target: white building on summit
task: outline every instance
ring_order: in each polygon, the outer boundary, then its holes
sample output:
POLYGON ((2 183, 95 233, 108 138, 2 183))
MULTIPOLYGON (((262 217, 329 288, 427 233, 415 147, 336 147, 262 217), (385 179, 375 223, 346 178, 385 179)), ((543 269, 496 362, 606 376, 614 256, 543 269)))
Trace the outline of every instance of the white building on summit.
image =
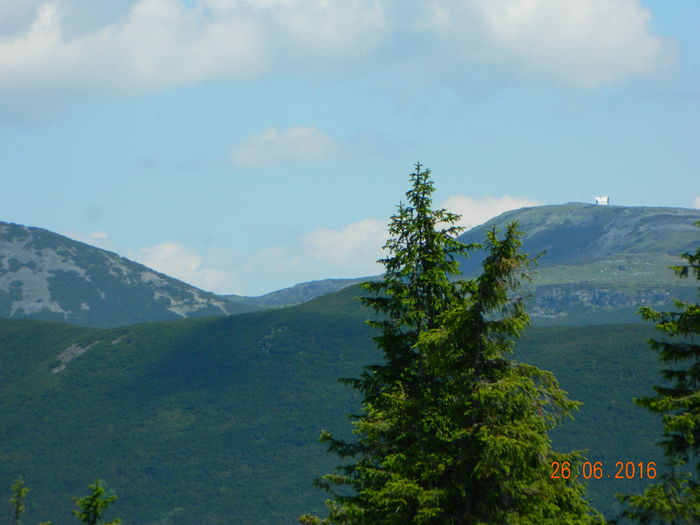
POLYGON ((607 196, 596 196, 595 199, 597 205, 609 205, 609 197, 607 196))

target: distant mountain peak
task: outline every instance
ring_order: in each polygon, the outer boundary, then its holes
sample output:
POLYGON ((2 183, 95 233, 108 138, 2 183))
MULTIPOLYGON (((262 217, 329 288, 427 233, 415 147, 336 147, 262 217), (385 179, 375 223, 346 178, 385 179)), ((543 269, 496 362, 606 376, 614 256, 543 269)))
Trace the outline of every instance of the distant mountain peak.
POLYGON ((25 317, 48 320, 66 321, 83 325, 105 326, 188 317, 234 313, 239 309, 224 299, 167 276, 115 254, 40 228, 0 222, 0 317, 25 317))
MULTIPOLYGON (((678 255, 685 252, 693 252, 700 243, 700 230, 694 225, 700 218, 700 210, 680 208, 584 204, 583 202, 523 208, 506 212, 462 234, 458 239, 465 243, 482 242, 488 229, 495 227, 502 231, 507 223, 517 220, 523 235, 523 250, 531 255, 544 254, 539 260, 531 282, 525 283, 524 292, 531 294, 529 306, 534 322, 560 324, 579 323, 638 322, 637 307, 645 305, 672 309, 672 298, 690 300, 696 296, 696 284, 691 281, 678 279, 668 267, 682 262, 678 255)), ((460 259, 462 273, 469 277, 478 275, 485 253, 481 250, 470 253, 470 257, 460 259)))

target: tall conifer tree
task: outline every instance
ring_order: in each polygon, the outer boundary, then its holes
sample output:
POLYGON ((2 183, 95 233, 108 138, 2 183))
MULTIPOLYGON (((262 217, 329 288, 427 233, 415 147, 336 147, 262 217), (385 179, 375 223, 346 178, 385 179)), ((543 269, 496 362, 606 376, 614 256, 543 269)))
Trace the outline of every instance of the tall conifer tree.
POLYGON ((432 523, 437 524, 581 524, 601 521, 583 500, 583 487, 572 479, 550 480, 550 461, 575 461, 577 456, 552 453, 546 433, 562 415, 568 415, 576 406, 559 388, 553 376, 534 367, 511 362, 505 356, 512 348, 512 341, 529 322, 521 300, 510 300, 508 293, 526 273, 530 260, 521 250, 516 225, 510 225, 502 242, 493 230, 489 235, 483 276, 471 281, 449 280, 459 270, 455 257, 471 248, 455 240, 457 215, 431 208, 432 181, 418 163, 412 176, 406 205, 400 204, 389 228, 388 257, 382 261, 387 269, 383 280, 365 285, 366 289, 380 295, 363 299, 384 318, 370 323, 382 332, 375 340, 385 359, 385 364, 367 368, 362 378, 349 382, 364 394, 363 413, 354 419, 356 442, 349 443, 321 434, 332 452, 355 461, 316 482, 333 496, 328 519, 302 515, 301 523, 390 524, 432 523))

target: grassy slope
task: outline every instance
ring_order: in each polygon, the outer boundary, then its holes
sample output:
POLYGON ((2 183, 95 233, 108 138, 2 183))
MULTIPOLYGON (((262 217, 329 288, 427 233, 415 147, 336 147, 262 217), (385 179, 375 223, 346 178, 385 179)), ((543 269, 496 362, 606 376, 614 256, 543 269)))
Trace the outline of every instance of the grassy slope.
MULTIPOLYGON (((567 265, 586 264, 612 257, 635 255, 646 256, 656 254, 676 255, 681 252, 695 250, 700 235, 694 223, 700 219, 700 211, 681 208, 607 206, 598 206, 579 203, 571 203, 563 205, 539 206, 506 212, 462 234, 459 238, 462 242, 482 242, 486 231, 494 226, 502 230, 508 222, 517 220, 523 233, 523 246, 526 251, 534 255, 546 250, 547 254, 541 261, 541 268, 562 264, 567 265)), ((471 258, 463 262, 462 270, 467 276, 479 272, 483 252, 476 251, 471 258)))
MULTIPOLYGON (((178 524, 295 523, 296 516, 305 511, 322 512, 323 494, 309 485, 314 477, 329 472, 337 460, 315 441, 321 428, 348 433, 346 414, 354 410, 358 400, 348 388, 337 383, 336 377, 358 375, 362 366, 379 359, 370 339, 372 332, 361 323, 367 313, 349 299, 358 292, 352 288, 292 308, 228 317, 147 324, 104 330, 28 321, 0 321, 0 483, 7 487, 21 473, 33 489, 29 496, 36 506, 28 517, 29 522, 51 519, 56 523, 69 522, 70 495, 82 494, 87 483, 99 475, 121 496, 113 511, 128 524, 174 523, 178 524), (74 342, 85 344, 101 341, 57 375, 50 371, 59 352, 74 342)), ((660 429, 649 415, 630 404, 629 398, 646 394, 657 381, 657 359, 643 342, 652 331, 644 325, 573 328, 532 328, 518 347, 517 357, 553 371, 572 397, 586 402, 575 423, 569 423, 554 434, 554 445, 561 450, 590 449, 589 458, 612 464, 618 460, 651 461, 660 457, 651 444, 659 438, 660 429)), ((627 489, 623 482, 590 482, 599 509, 612 511, 612 492, 627 489)))
MULTIPOLYGON (((493 226, 503 229, 507 223, 517 219, 523 232, 523 250, 533 255, 546 251, 546 255, 541 258, 533 279, 524 289, 535 296, 531 303, 540 307, 530 309, 535 323, 541 325, 584 325, 626 322, 637 322, 636 308, 643 304, 653 304, 662 309, 673 308, 672 297, 691 300, 696 297, 695 285, 688 281, 680 281, 667 266, 681 263, 678 253, 693 251, 700 241, 700 231, 694 224, 700 217, 700 211, 678 208, 604 206, 570 203, 563 205, 531 207, 507 212, 463 234, 459 239, 466 243, 483 241, 485 232, 493 226), (587 305, 582 302, 583 295, 589 297, 587 305)), ((479 274, 484 251, 478 250, 462 261, 461 268, 466 276, 479 274)))

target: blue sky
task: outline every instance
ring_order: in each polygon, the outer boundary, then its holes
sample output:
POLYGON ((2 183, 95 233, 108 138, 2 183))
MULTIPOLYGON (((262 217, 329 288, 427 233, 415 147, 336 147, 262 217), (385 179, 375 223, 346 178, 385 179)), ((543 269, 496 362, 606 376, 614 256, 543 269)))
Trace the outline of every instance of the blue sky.
POLYGON ((592 200, 597 195, 610 195, 614 205, 700 207, 700 34, 700 1, 620 0, 433 0, 425 3, 388 0, 137 0, 98 3, 91 0, 0 1, 0 220, 41 227, 114 251, 210 291, 256 295, 307 280, 375 274, 388 218, 407 189, 407 176, 417 160, 432 169, 436 186, 435 203, 462 214, 464 226, 474 226, 503 211, 528 205, 592 200))

